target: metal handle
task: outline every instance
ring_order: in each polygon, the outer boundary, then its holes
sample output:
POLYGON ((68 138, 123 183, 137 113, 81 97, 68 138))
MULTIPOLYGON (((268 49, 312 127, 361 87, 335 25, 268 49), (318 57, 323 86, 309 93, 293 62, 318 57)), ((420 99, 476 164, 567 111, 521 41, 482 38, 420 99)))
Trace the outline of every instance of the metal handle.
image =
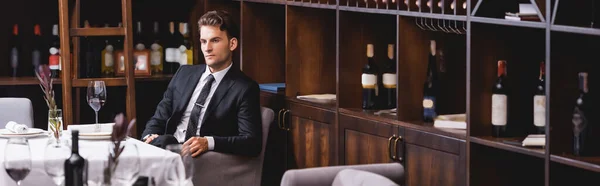
POLYGON ((286 110, 285 109, 281 109, 278 113, 278 125, 279 129, 283 129, 282 130, 284 129, 282 126, 283 123, 281 119, 282 115, 282 112, 286 110))
POLYGON ((395 160, 396 158, 395 159, 395 155, 396 154, 392 153, 392 139, 396 138, 395 134, 389 138, 388 141, 388 154, 390 158, 390 159, 395 160))
MULTIPOLYGON (((397 148, 397 146, 398 140, 402 140, 403 139, 402 136, 399 136, 395 139, 394 144, 394 156, 398 153, 397 148)), ((403 160, 403 157, 398 156, 397 158, 393 158, 396 160, 400 162, 404 161, 403 160)))
POLYGON ((285 121, 286 117, 287 119, 286 114, 290 112, 290 110, 286 110, 283 114, 283 121, 282 126, 284 130, 289 131, 290 131, 290 128, 286 128, 285 125, 286 122, 285 121))

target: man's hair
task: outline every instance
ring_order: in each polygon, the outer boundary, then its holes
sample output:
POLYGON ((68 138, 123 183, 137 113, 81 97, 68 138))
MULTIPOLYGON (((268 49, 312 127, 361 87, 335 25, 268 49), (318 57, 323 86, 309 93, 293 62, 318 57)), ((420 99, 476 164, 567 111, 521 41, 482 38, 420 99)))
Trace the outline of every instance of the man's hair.
POLYGON ((206 13, 199 19, 198 23, 198 27, 199 31, 202 26, 214 26, 219 27, 221 31, 226 31, 228 38, 229 39, 234 38, 232 37, 239 38, 237 34, 238 33, 238 29, 231 16, 228 12, 222 10, 218 10, 216 11, 210 11, 206 13))

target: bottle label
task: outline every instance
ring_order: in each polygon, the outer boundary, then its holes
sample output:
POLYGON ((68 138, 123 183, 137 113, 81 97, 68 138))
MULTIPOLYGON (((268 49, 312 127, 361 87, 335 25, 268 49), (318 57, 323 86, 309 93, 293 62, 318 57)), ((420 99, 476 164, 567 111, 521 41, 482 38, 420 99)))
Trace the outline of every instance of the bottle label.
POLYGON ((179 63, 179 61, 181 53, 178 48, 167 48, 165 51, 165 62, 175 63, 179 63))
POLYGON ((371 74, 362 74, 361 78, 362 80, 362 87, 365 89, 375 89, 377 84, 377 77, 375 75, 371 74))
POLYGON ((60 56, 58 55, 50 55, 49 58, 49 68, 52 70, 59 70, 59 64, 60 56))
POLYGON ((187 49, 185 53, 187 54, 187 64, 189 65, 193 65, 193 53, 192 49, 187 49))
POLYGON ((382 78, 383 80, 383 84, 385 88, 396 88, 397 84, 397 75, 395 74, 388 73, 384 73, 382 78))
MULTIPOLYGON (((41 63, 41 54, 39 50, 33 50, 32 53, 32 63, 34 67, 36 67, 40 65, 41 63)), ((37 70, 36 68, 35 70, 37 70)))
POLYGON ((107 67, 113 67, 114 65, 114 58, 112 52, 106 52, 104 55, 104 65, 107 67))
POLYGON ((533 100, 534 116, 534 125, 539 127, 543 127, 545 126, 546 116, 546 97, 543 95, 536 95, 533 100))
POLYGON ((151 50, 152 48, 151 55, 151 65, 156 66, 160 65, 161 64, 162 56, 161 49, 163 48, 158 44, 155 43, 151 45, 151 50))
POLYGON ((423 102, 424 116, 427 117, 432 118, 436 117, 435 106, 435 104, 436 98, 432 96, 424 96, 423 102))
POLYGON ((507 97, 506 95, 498 94, 493 94, 492 97, 492 114, 491 119, 492 121, 492 125, 503 126, 507 125, 507 97))
POLYGON ((141 55, 137 57, 136 61, 135 70, 145 70, 149 67, 145 66, 147 65, 147 60, 148 62, 147 56, 143 55, 141 55))
POLYGON ((18 52, 17 48, 12 48, 11 51, 10 63, 12 68, 17 68, 19 60, 18 57, 18 52))

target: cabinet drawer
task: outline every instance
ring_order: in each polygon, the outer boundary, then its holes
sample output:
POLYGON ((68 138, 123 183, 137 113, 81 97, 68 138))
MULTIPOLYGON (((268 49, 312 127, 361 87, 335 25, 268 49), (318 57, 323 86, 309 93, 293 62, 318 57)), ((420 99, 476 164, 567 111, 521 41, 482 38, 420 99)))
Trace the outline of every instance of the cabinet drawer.
POLYGON ((406 143, 414 144, 417 145, 429 148, 446 152, 458 155, 461 154, 461 144, 465 143, 464 141, 457 139, 443 136, 431 133, 410 129, 406 129, 404 132, 404 138, 406 143))
POLYGON ((333 124, 335 121, 335 112, 312 106, 296 103, 287 103, 287 109, 290 111, 291 115, 316 121, 329 124, 333 124))

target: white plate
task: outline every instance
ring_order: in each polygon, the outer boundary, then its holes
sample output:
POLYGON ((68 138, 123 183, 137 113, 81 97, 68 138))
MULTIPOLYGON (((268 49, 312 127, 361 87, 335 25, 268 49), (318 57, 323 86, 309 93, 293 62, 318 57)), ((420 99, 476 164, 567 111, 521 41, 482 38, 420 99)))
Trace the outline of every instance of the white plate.
POLYGON ((113 132, 82 132, 78 134, 80 135, 78 136, 111 136, 111 133, 113 132))
POLYGON ((29 128, 27 133, 24 133, 20 134, 14 133, 6 129, 0 129, 0 137, 36 137, 40 136, 47 135, 47 132, 44 130, 36 128, 29 128))
POLYGON ((80 135, 79 138, 79 139, 84 140, 109 140, 111 136, 110 135, 106 136, 107 135, 97 136, 84 136, 80 135))

